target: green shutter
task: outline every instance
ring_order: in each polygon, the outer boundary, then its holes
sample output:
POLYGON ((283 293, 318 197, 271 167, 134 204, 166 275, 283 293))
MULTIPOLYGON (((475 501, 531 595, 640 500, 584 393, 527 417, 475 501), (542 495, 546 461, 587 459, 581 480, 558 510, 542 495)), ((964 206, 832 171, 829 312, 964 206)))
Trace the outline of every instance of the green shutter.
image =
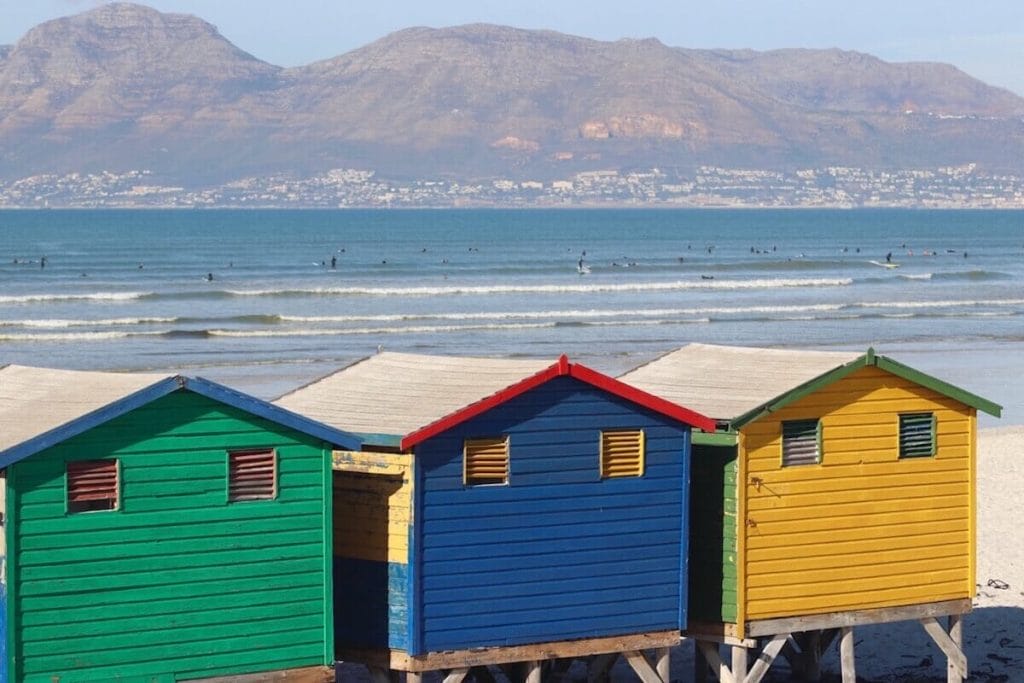
POLYGON ((815 464, 821 462, 820 451, 820 420, 810 420, 788 421, 782 423, 783 436, 782 441, 782 465, 787 466, 815 464))
POLYGON ((899 458, 928 457, 935 455, 935 418, 934 413, 927 413, 899 414, 899 458))

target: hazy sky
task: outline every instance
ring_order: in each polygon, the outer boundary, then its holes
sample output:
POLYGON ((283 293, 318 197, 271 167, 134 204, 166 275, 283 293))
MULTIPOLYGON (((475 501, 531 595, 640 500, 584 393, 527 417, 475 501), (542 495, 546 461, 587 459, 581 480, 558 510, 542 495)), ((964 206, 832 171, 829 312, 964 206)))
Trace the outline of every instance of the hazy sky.
MULTIPOLYGON (((547 29, 604 40, 656 37, 670 46, 770 49, 784 47, 837 47, 867 52, 891 61, 939 61, 951 63, 986 82, 1024 93, 1024 0, 701 0, 633 0, 610 2, 597 0, 279 0, 150 0, 147 4, 162 11, 192 13, 216 25, 222 34, 236 45, 263 60, 286 67, 332 57, 372 41, 398 29, 422 25, 436 27, 478 22, 547 29)), ((93 0, 0 0, 0 45, 15 43, 29 28, 46 20, 80 12, 104 3, 93 0)))

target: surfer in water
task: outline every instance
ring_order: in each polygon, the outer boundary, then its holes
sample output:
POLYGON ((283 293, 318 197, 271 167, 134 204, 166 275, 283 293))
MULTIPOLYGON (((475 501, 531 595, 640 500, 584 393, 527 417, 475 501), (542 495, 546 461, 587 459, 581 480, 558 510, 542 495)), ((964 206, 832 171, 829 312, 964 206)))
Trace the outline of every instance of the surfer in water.
POLYGON ((891 263, 892 261, 892 252, 888 252, 886 256, 886 263, 891 263))

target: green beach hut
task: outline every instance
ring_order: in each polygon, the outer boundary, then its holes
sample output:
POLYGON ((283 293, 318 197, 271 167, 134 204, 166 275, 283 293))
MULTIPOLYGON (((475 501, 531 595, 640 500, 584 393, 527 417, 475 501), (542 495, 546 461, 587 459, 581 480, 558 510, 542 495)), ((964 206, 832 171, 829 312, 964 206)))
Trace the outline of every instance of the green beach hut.
POLYGON ((0 367, 0 493, 3 497, 0 682, 179 681, 229 677, 236 682, 265 680, 270 672, 310 680, 333 680, 333 626, 331 618, 331 453, 333 448, 359 448, 358 438, 212 382, 180 376, 69 371, 15 366, 0 367))

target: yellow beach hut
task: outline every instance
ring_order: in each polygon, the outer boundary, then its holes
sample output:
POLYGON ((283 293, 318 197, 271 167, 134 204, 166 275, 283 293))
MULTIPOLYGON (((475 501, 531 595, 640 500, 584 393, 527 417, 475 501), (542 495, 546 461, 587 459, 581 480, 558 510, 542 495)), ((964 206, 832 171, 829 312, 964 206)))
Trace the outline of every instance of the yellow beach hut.
POLYGON ((718 422, 715 434, 694 434, 692 458, 690 609, 687 633, 698 641, 699 651, 722 681, 757 682, 781 653, 806 676, 815 677, 822 650, 839 635, 844 682, 855 680, 852 628, 859 625, 918 619, 950 660, 950 681, 966 677, 960 617, 970 610, 975 591, 976 414, 979 410, 999 417, 1000 406, 872 351, 853 353, 750 348, 690 344, 621 376, 624 382, 714 418, 718 422), (731 667, 720 659, 716 642, 733 646, 731 667), (749 654, 759 641, 767 643, 752 668, 748 668, 749 654), (945 629, 937 619, 949 619, 945 629))

